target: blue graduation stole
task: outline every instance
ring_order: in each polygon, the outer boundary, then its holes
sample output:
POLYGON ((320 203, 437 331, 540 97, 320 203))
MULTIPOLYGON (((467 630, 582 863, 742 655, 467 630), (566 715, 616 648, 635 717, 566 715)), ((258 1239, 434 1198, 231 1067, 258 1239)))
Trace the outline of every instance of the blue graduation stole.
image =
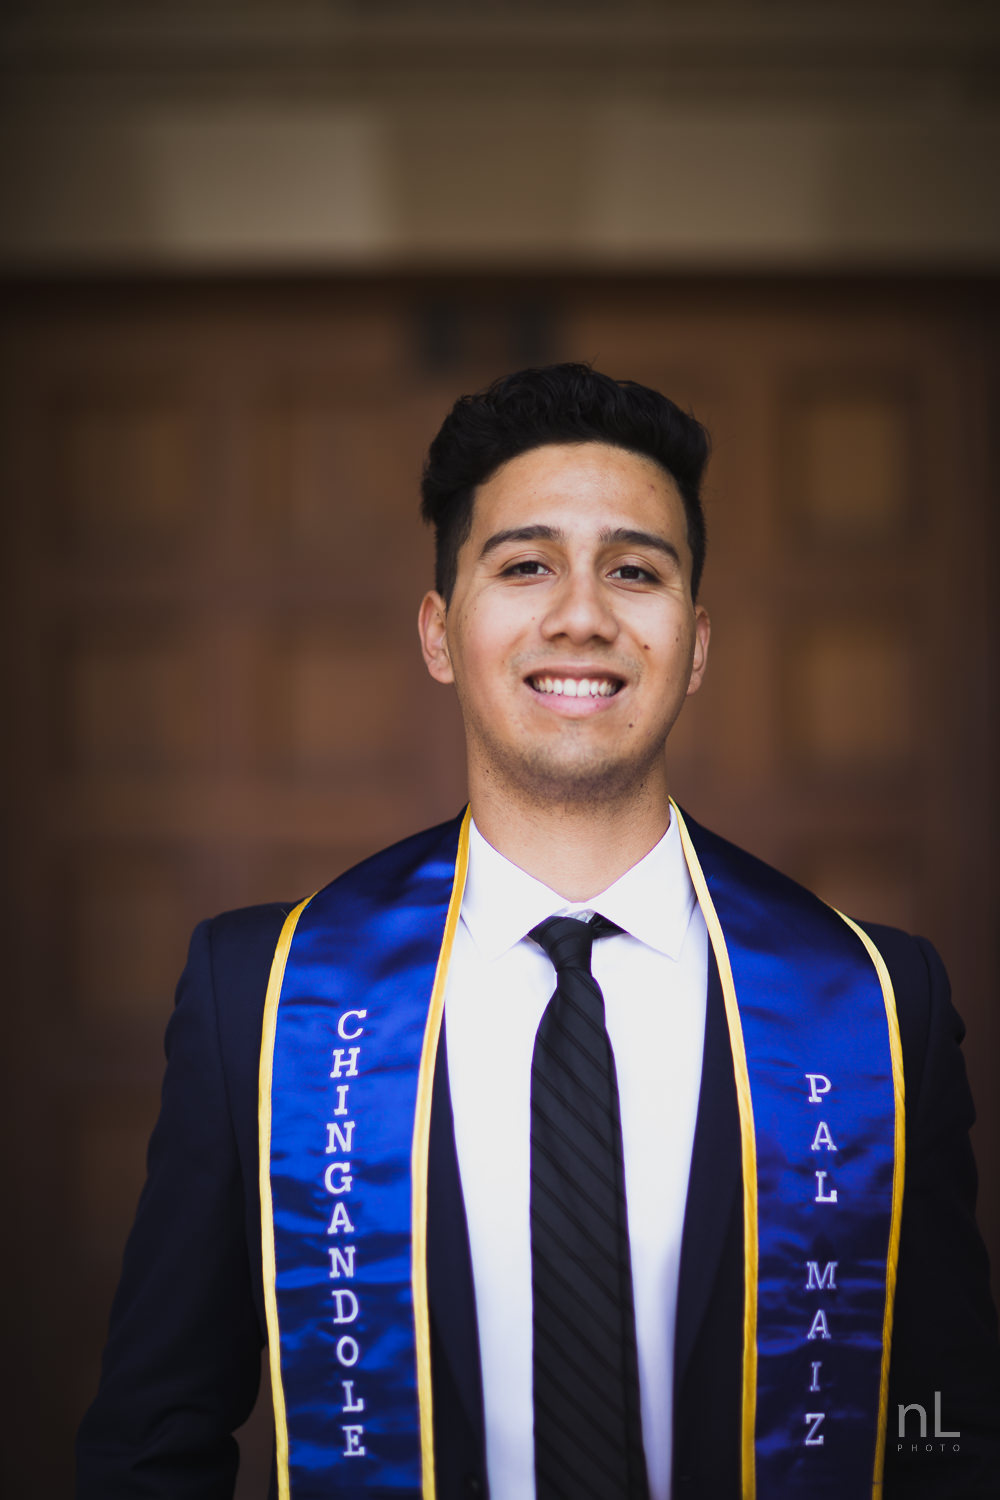
MULTIPOLYGON (((260 1071, 260 1179, 264 1274, 280 1500, 371 1495, 435 1498, 426 1253, 427 1165, 432 1085, 450 953, 460 910, 468 855, 468 814, 401 842, 348 872, 288 915, 275 953, 265 1008, 260 1071)), ((865 933, 792 881, 684 818, 675 807, 686 857, 722 980, 739 1102, 743 1166, 745 1266, 742 1438, 743 1496, 879 1497, 884 1454, 889 1352, 903 1178, 902 1064, 891 984, 883 960, 865 933)))

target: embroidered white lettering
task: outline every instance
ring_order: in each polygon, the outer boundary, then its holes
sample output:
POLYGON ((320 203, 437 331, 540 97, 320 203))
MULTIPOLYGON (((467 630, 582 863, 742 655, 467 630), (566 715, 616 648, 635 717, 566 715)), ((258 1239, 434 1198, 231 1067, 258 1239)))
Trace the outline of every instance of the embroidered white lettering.
POLYGON ((810 1087, 807 1101, 816 1105, 822 1101, 822 1097, 830 1091, 832 1087, 831 1081, 827 1076, 820 1073, 808 1073, 804 1075, 809 1082, 810 1087))
POLYGON ((353 1390, 354 1380, 344 1380, 341 1382, 344 1396, 342 1411, 346 1413, 362 1412, 365 1408, 364 1398, 355 1398, 353 1390))
POLYGON ((338 1279, 342 1275, 349 1279, 353 1279, 355 1272, 355 1258, 356 1246, 352 1244, 343 1248, 329 1248, 329 1253, 331 1261, 330 1279, 338 1279))
POLYGON ((831 1337, 826 1317, 824 1310, 819 1309, 814 1316, 807 1338, 812 1341, 818 1337, 828 1341, 831 1337))
POLYGON ((348 1335, 343 1335, 338 1341, 336 1347, 336 1354, 338 1361, 342 1366, 351 1367, 357 1362, 359 1355, 359 1347, 355 1339, 348 1335))
POLYGON ((328 1192, 332 1194, 346 1193, 351 1191, 352 1178, 350 1174, 351 1163, 336 1161, 329 1164, 324 1175, 324 1184, 328 1192), (342 1174, 338 1185, 334 1184, 333 1175, 336 1171, 342 1174))
POLYGON ((811 1384, 808 1388, 810 1392, 817 1392, 820 1390, 819 1379, 819 1372, 821 1368, 821 1361, 811 1362, 812 1378, 811 1384))
POLYGON ((327 1122, 328 1140, 326 1151, 329 1155, 339 1150, 349 1154, 352 1149, 353 1136, 356 1120, 346 1121, 342 1128, 337 1122, 327 1122))
POLYGON ((348 1289, 333 1290, 331 1294, 336 1306, 336 1312, 333 1320, 334 1324, 342 1324, 354 1322, 359 1312, 359 1305, 358 1300, 354 1293, 348 1289))
POLYGON ((339 1048, 333 1050, 333 1068, 329 1076, 335 1079, 345 1075, 351 1077, 358 1076, 357 1059, 360 1053, 360 1047, 352 1047, 347 1049, 339 1048), (344 1061, 345 1053, 348 1061, 344 1061))
POLYGON ((348 1108, 345 1101, 350 1086, 345 1084, 339 1084, 336 1090, 338 1101, 337 1108, 332 1112, 339 1117, 348 1114, 348 1108))
POLYGON ((825 1121, 820 1121, 818 1125, 810 1150, 817 1151, 823 1148, 833 1152, 838 1149, 834 1143, 828 1125, 825 1121))
POLYGON ((354 1234, 354 1227, 349 1217, 346 1206, 339 1201, 335 1206, 332 1215, 330 1224, 327 1230, 327 1234, 338 1234, 342 1232, 349 1234, 354 1234))
POLYGON ((821 1290, 825 1288, 836 1290, 835 1272, 839 1263, 835 1261, 826 1263, 822 1272, 820 1272, 818 1261, 808 1261, 806 1290, 821 1290))
POLYGON ((344 1456, 364 1456, 366 1451, 360 1440, 364 1431, 363 1425, 351 1425, 345 1424, 341 1427, 345 1437, 345 1445, 344 1456))
POLYGON ((354 1040, 363 1034, 364 1028, 359 1025, 351 1031, 345 1030, 345 1022, 349 1019, 361 1020, 367 1017, 367 1010, 355 1010, 344 1012, 339 1019, 337 1031, 341 1039, 349 1041, 354 1040))
POLYGON ((828 1174, 826 1171, 817 1170, 815 1175, 817 1180, 817 1189, 816 1196, 814 1201, 818 1203, 836 1203, 838 1199, 837 1189, 830 1189, 828 1193, 824 1187, 825 1180, 828 1174))
POLYGON ((816 1446, 824 1444, 824 1436, 817 1432, 825 1417, 825 1413, 806 1413, 803 1420, 808 1424, 812 1424, 804 1440, 806 1446, 816 1446))

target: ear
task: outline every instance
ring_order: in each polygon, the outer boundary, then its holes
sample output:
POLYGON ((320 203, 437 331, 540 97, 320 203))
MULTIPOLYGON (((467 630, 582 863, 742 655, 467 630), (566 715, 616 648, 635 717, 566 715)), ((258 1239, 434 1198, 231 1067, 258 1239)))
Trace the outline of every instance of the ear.
POLYGON ((423 655, 428 672, 435 681, 445 684, 454 683, 454 678, 447 638, 447 607, 441 595, 435 591, 429 591, 422 600, 418 618, 418 627, 423 655))
POLYGON ((695 607, 695 641, 692 668, 687 691, 687 696, 697 692, 701 684, 706 669, 711 630, 710 619, 705 609, 701 605, 695 607))

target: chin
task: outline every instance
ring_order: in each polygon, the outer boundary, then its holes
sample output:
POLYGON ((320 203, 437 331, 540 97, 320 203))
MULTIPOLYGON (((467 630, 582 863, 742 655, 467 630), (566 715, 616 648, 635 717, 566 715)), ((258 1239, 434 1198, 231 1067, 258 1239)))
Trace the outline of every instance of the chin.
POLYGON ((556 757, 539 752, 535 752, 503 767, 503 779, 518 788, 529 800, 551 804, 574 805, 604 801, 614 801, 634 793, 648 778, 650 767, 609 757, 556 757))

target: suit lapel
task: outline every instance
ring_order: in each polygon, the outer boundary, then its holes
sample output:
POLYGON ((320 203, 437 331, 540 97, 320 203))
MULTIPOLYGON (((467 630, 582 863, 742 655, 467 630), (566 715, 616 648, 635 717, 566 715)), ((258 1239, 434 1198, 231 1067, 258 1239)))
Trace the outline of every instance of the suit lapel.
POLYGON ((440 1484, 441 1472, 461 1452, 467 1469, 477 1455, 481 1466, 486 1447, 478 1328, 467 1222, 461 1188, 448 1076, 446 1018, 441 1029, 433 1089, 428 1168, 428 1292, 431 1320, 435 1442, 440 1489, 449 1494, 449 1487, 440 1484))
POLYGON ((741 1274, 741 1266, 730 1266, 731 1250, 724 1254, 734 1213, 739 1208, 742 1191, 739 1119, 731 1052, 721 986, 714 956, 710 949, 702 1077, 683 1233, 675 1344, 675 1390, 680 1388, 719 1275, 741 1274))

